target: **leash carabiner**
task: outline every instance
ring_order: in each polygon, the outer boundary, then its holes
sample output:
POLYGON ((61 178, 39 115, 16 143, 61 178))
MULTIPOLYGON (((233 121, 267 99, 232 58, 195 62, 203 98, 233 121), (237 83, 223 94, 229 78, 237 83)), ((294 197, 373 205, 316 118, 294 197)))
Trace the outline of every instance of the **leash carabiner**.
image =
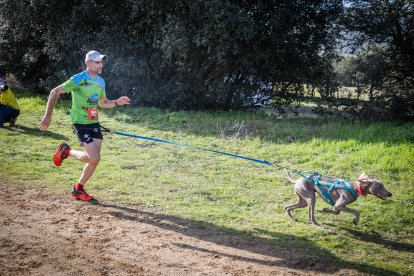
POLYGON ((109 133, 113 132, 111 130, 107 128, 102 126, 103 125, 99 125, 102 131, 109 133))

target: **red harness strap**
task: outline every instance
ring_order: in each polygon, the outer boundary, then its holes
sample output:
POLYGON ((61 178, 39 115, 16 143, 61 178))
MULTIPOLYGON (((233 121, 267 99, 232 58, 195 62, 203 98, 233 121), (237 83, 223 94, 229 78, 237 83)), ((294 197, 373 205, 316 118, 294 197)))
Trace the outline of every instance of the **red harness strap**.
POLYGON ((369 182, 368 180, 364 179, 363 180, 359 180, 358 183, 356 187, 356 191, 358 195, 362 195, 366 196, 367 195, 362 192, 362 188, 360 182, 367 182, 365 183, 369 182))
POLYGON ((364 195, 362 191, 362 188, 359 182, 356 187, 356 191, 358 195, 364 195))

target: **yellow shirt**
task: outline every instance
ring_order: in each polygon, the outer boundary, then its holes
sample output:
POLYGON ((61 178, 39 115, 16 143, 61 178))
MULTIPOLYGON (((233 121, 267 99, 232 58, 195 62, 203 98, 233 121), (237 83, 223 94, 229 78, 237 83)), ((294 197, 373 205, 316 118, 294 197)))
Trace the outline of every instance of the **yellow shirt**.
POLYGON ((0 93, 0 104, 4 105, 9 106, 15 109, 20 110, 20 107, 13 94, 11 90, 9 89, 5 90, 7 91, 1 92, 0 93))

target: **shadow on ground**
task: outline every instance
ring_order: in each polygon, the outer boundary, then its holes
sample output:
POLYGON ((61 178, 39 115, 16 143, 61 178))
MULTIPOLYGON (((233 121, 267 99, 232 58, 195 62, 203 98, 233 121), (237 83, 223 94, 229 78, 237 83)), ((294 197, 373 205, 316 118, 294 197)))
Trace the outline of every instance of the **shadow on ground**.
POLYGON ((61 140, 68 140, 68 137, 48 130, 46 131, 41 131, 39 128, 35 127, 28 127, 21 125, 16 125, 13 127, 3 127, 6 129, 10 131, 8 135, 15 135, 26 134, 34 136, 43 137, 50 137, 54 139, 61 140))
POLYGON ((361 273, 381 275, 398 275, 397 273, 366 264, 350 262, 340 259, 308 239, 282 233, 270 232, 264 230, 258 229, 261 234, 265 232, 273 238, 267 238, 257 237, 250 234, 200 221, 185 219, 174 216, 158 214, 149 211, 141 210, 136 206, 125 206, 114 204, 107 204, 101 203, 95 200, 93 204, 109 209, 108 212, 113 216, 120 219, 152 225, 168 231, 173 231, 194 238, 222 246, 253 253, 265 256, 272 257, 272 260, 257 259, 253 256, 251 257, 241 256, 219 251, 209 248, 203 248, 192 245, 181 243, 177 240, 176 246, 192 250, 235 259, 247 262, 270 266, 277 266, 300 270, 307 272, 328 273, 334 273, 338 272, 342 269, 349 269, 356 270, 361 273))
POLYGON ((371 233, 367 233, 347 228, 340 228, 343 230, 347 231, 353 238, 366 242, 378 244, 392 249, 397 251, 414 253, 414 245, 410 244, 383 239, 379 234, 371 233))

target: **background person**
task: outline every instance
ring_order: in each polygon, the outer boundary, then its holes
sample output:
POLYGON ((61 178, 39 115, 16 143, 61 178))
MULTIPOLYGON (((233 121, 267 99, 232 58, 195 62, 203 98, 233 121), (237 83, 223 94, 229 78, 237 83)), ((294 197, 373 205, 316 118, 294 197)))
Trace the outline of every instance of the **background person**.
POLYGON ((11 125, 9 126, 14 126, 18 116, 20 115, 20 107, 12 92, 3 79, 0 79, 0 127, 3 127, 4 123, 8 123, 11 125))
POLYGON ((99 76, 102 72, 103 64, 106 56, 96 51, 91 51, 87 53, 85 58, 86 70, 73 76, 67 81, 52 90, 49 96, 46 109, 44 116, 39 124, 39 128, 44 131, 48 128, 51 122, 52 112, 60 94, 65 93, 71 93, 72 98, 71 119, 72 127, 84 151, 72 150, 66 142, 60 144, 53 157, 53 163, 57 166, 61 166, 63 160, 70 156, 76 159, 86 163, 82 173, 77 183, 73 188, 71 194, 75 198, 88 201, 94 198, 84 190, 84 186, 93 174, 101 158, 100 154, 103 137, 99 123, 99 116, 98 105, 103 108, 109 108, 130 103, 130 99, 124 95, 116 100, 108 100, 106 96, 105 81, 99 76))

